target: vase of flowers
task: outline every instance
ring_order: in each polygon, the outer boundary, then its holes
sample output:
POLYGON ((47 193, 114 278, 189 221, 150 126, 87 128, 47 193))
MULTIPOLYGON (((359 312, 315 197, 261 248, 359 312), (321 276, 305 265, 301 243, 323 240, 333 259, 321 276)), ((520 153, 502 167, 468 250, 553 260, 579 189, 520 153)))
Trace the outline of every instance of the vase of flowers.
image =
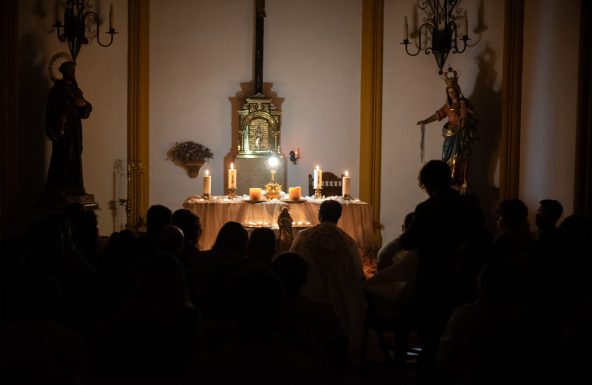
POLYGON ((213 158, 213 154, 210 149, 203 145, 192 141, 185 141, 183 142, 176 142, 167 153, 167 158, 185 169, 190 177, 193 178, 197 177, 200 169, 207 160, 213 158))

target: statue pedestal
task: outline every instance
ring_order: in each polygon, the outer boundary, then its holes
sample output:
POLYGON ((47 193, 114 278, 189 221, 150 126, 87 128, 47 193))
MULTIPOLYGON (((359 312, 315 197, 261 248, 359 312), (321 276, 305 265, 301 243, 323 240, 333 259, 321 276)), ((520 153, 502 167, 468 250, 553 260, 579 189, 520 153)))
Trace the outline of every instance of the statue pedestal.
MULTIPOLYGON (((248 194, 251 187, 257 187, 265 189, 265 185, 271 181, 271 174, 268 162, 269 156, 262 157, 258 156, 245 156, 237 155, 234 161, 237 171, 237 186, 236 195, 248 194)), ((276 167, 275 182, 281 185, 283 191, 287 191, 286 178, 286 165, 284 157, 278 154, 276 156, 279 161, 276 167)))

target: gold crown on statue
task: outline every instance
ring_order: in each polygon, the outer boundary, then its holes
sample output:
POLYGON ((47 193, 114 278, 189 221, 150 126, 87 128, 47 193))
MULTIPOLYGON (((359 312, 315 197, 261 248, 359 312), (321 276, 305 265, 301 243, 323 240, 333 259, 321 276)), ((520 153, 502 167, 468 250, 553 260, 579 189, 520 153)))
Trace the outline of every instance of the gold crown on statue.
POLYGON ((458 88, 458 76, 457 71, 453 70, 450 66, 447 71, 446 71, 442 74, 442 78, 446 83, 447 87, 453 87, 458 88))

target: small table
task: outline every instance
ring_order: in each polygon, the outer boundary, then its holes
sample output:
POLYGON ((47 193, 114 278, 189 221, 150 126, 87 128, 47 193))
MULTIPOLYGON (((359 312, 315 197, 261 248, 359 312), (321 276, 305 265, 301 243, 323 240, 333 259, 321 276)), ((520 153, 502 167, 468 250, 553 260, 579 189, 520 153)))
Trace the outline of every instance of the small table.
MULTIPOLYGON (((241 197, 230 199, 226 197, 212 197, 206 200, 196 195, 187 198, 182 206, 199 216, 202 226, 202 233, 200 241, 200 249, 205 250, 210 249, 213 245, 219 230, 227 221, 237 221, 247 228, 266 227, 278 230, 277 219, 283 207, 288 206, 290 215, 293 220, 293 228, 300 230, 318 224, 318 213, 320 206, 324 199, 304 199, 298 202, 280 200, 266 201, 253 203, 241 197)), ((374 253, 381 247, 380 241, 375 238, 374 225, 372 210, 370 204, 355 199, 347 201, 339 200, 343 208, 341 218, 337 225, 358 242, 360 249, 374 253)))

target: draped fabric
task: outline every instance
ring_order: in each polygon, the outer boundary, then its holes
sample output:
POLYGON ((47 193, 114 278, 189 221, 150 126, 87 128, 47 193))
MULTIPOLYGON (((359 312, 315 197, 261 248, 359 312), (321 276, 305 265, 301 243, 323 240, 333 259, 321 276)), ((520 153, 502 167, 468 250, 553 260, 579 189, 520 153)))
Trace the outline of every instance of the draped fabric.
MULTIPOLYGON (((321 200, 311 200, 300 203, 292 203, 279 201, 256 203, 249 203, 241 199, 235 199, 213 198, 205 201, 198 196, 191 196, 184 201, 183 206, 199 216, 203 227, 200 243, 200 249, 205 250, 211 248, 220 229, 227 221, 236 221, 248 227, 270 227, 274 230, 278 229, 277 220, 283 207, 288 207, 290 215, 293 220, 293 228, 295 237, 300 230, 318 224, 318 216, 321 200)), ((342 229, 357 242, 361 249, 365 251, 375 251, 380 248, 380 244, 377 245, 373 232, 373 215, 371 206, 367 203, 358 201, 342 201, 342 215, 337 226, 342 229)))

